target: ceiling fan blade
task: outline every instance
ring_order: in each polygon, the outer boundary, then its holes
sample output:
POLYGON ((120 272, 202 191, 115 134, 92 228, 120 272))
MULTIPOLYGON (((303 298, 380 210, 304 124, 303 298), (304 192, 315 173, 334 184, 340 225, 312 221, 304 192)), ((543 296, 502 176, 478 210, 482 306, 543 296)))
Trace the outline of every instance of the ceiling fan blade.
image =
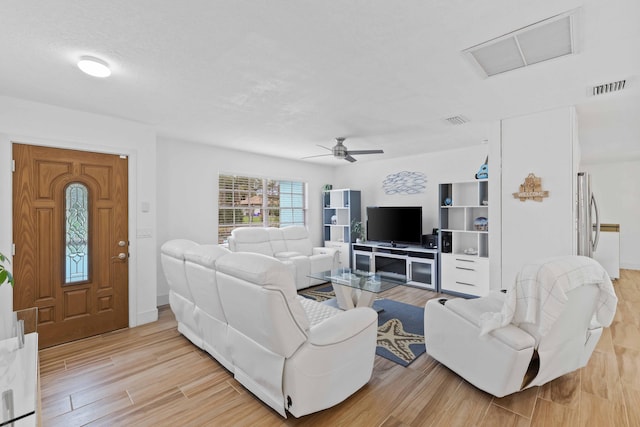
POLYGON ((330 151, 333 151, 332 148, 327 147, 319 144, 315 144, 318 146, 322 148, 324 148, 330 151))
POLYGON ((349 155, 354 154, 354 155, 367 154, 381 154, 385 152, 382 150, 349 150, 348 153, 349 155))
POLYGON ((346 160, 350 162, 354 162, 357 160, 349 154, 347 154, 347 157, 346 155, 345 160, 346 160))
POLYGON ((299 159, 306 159, 320 157, 331 156, 334 154, 330 153, 328 154, 324 154, 318 155, 306 156, 299 159))

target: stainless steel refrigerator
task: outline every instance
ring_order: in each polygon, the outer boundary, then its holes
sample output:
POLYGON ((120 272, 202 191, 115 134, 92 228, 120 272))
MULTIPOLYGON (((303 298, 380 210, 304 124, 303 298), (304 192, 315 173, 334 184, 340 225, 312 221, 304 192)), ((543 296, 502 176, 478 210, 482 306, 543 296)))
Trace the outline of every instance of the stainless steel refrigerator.
POLYGON ((585 172, 579 172, 577 180, 577 254, 592 257, 598 243, 600 232, 600 222, 598 209, 596 200, 592 192, 591 185, 591 178, 589 174, 585 172))

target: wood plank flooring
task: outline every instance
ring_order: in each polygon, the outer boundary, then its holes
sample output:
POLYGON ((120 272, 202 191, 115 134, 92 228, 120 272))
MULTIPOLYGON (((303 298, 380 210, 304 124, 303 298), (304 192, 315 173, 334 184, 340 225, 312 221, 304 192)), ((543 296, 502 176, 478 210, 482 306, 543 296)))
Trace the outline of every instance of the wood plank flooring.
MULTIPOLYGON (((336 407, 300 418, 282 418, 247 391, 208 354, 198 349, 177 332, 175 318, 168 307, 161 307, 158 322, 130 329, 122 330, 40 351, 42 410, 42 426, 307 426, 515 426, 640 426, 640 271, 622 270, 622 276, 614 285, 620 301, 613 325, 605 331, 589 363, 585 368, 538 387, 498 399, 478 390, 426 354, 421 356, 406 369, 377 355, 372 379, 364 388, 336 407)), ((409 287, 398 287, 385 293, 384 297, 420 306, 440 294, 409 287)))

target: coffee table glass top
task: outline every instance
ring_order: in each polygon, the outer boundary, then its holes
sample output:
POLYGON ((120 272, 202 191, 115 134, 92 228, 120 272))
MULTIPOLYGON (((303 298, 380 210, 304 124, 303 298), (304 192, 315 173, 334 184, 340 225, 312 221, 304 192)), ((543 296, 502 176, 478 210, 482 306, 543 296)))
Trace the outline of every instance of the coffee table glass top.
POLYGON ((340 269, 309 274, 309 277, 341 285, 374 293, 379 293, 407 283, 406 276, 392 273, 382 272, 373 273, 347 268, 340 269))

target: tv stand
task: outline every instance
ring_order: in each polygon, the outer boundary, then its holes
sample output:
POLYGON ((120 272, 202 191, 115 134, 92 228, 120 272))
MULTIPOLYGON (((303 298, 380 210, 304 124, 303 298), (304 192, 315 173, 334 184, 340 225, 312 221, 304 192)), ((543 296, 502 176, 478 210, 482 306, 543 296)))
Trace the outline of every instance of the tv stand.
POLYGON ((391 274, 395 276, 405 276, 408 284, 435 291, 437 290, 437 281, 438 249, 429 249, 418 246, 398 245, 393 246, 393 243, 357 243, 352 245, 352 251, 353 255, 352 268, 363 271, 391 274))

